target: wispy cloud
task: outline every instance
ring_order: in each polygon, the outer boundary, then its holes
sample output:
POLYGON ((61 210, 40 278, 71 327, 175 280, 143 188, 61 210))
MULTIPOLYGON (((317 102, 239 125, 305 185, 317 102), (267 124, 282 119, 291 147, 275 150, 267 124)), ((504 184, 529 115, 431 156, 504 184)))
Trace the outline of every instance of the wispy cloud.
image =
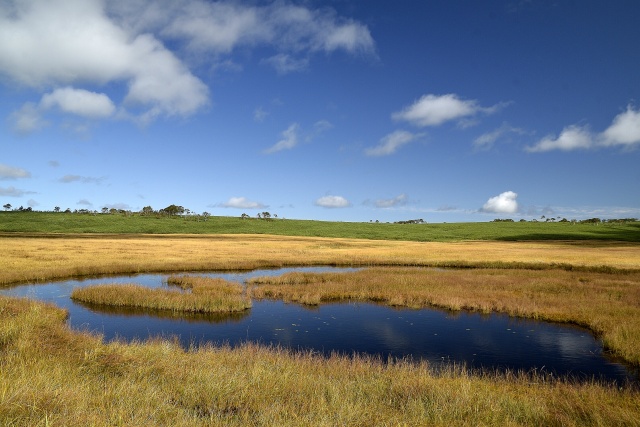
POLYGON ((15 197, 21 197, 28 194, 37 194, 36 192, 19 189, 12 186, 10 187, 0 187, 0 196, 15 197))
POLYGON ((227 201, 215 206, 220 207, 229 208, 246 209, 260 209, 268 207, 268 206, 260 202, 250 200, 244 197, 232 197, 227 201))
POLYGON ((317 199, 314 204, 317 206, 325 208, 343 208, 350 207, 351 203, 348 200, 341 196, 327 195, 317 199))
POLYGON ((416 134, 402 130, 398 130, 389 134, 382 138, 377 146, 365 149, 365 154, 368 156, 383 156, 390 155, 394 153, 403 146, 417 139, 421 138, 424 134, 416 134))
POLYGON ((406 205, 408 199, 407 195, 403 193, 393 198, 389 199, 378 199, 373 202, 373 205, 377 208, 391 208, 406 205))
POLYGON ((24 169, 10 166, 4 164, 0 164, 0 180, 14 180, 20 178, 31 178, 31 173, 24 169))
POLYGON ((100 184, 108 178, 104 177, 91 177, 75 175, 65 175, 57 181, 65 184, 77 182, 87 184, 100 184))
POLYGON ((291 149, 295 147, 298 143, 299 138, 298 136, 299 128, 299 124, 293 122, 286 130, 282 132, 282 138, 276 144, 264 151, 267 154, 271 154, 279 151, 291 149))
POLYGON ((490 150, 498 140, 504 139, 515 134, 516 135, 524 135, 526 132, 522 129, 511 126, 505 122, 503 125, 493 131, 484 134, 478 137, 473 141, 473 145, 476 150, 490 150))
POLYGON ((483 107, 475 100, 465 100, 461 99, 455 94, 436 95, 432 94, 428 94, 423 96, 412 104, 399 111, 392 114, 392 118, 397 121, 405 121, 419 127, 424 127, 437 126, 449 121, 463 119, 468 120, 477 114, 483 112, 490 115, 506 104, 501 104, 491 107, 483 107))

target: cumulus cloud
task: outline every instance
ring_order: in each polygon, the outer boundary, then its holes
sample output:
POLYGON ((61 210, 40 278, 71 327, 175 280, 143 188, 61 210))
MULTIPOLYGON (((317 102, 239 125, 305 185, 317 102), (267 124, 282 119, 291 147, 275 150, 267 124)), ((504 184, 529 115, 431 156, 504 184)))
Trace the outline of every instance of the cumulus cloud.
MULTIPOLYGON (((20 2, 13 1, 4 2, 0 9, 0 39, 13 41, 0 45, 0 72, 26 86, 37 88, 87 84, 124 83, 128 89, 124 102, 141 109, 141 113, 148 116, 167 115, 189 115, 208 103, 208 88, 186 68, 179 59, 151 34, 134 34, 126 31, 109 17, 104 7, 104 2, 97 0, 53 0, 49 1, 29 0, 20 2)), ((44 105, 56 106, 67 112, 101 117, 113 113, 113 104, 101 94, 82 92, 77 89, 66 88, 43 98, 44 105)), ((25 115, 23 111, 21 124, 16 125, 17 129, 36 128, 24 123, 25 115)))
POLYGON ((30 172, 29 172, 24 169, 10 166, 4 164, 0 164, 0 180, 12 180, 20 178, 30 178, 31 176, 30 172))
POLYGON ((244 197, 231 197, 228 201, 220 204, 220 207, 230 208, 247 209, 260 209, 268 207, 260 202, 252 201, 244 197))
POLYGON ((380 208, 390 208, 405 205, 407 201, 407 196, 403 193, 391 199, 379 199, 374 202, 375 207, 380 208))
POLYGON ((636 144, 640 144, 640 110, 636 111, 630 106, 628 106, 626 111, 616 116, 611 124, 600 136, 599 141, 601 145, 608 146, 622 145, 623 146, 630 146, 636 144))
POLYGON ((507 191, 489 199, 480 210, 481 212, 490 213, 498 213, 513 214, 518 212, 517 193, 511 191, 507 191))
POLYGON ((313 9, 280 1, 265 5, 223 1, 191 0, 7 0, 0 3, 0 40, 11 40, 0 45, 0 73, 23 86, 51 92, 42 101, 42 105, 26 104, 12 115, 13 129, 24 134, 39 129, 48 123, 41 118, 43 109, 55 107, 66 113, 98 118, 110 117, 117 110, 118 116, 146 124, 160 117, 189 116, 209 105, 209 87, 192 73, 184 59, 213 61, 210 67, 231 62, 228 57, 236 48, 267 47, 265 61, 282 73, 307 68, 310 55, 316 52, 330 53, 339 50, 352 54, 375 55, 375 44, 366 25, 340 16, 331 8, 313 9), (87 90, 107 84, 124 87, 123 99, 108 99, 106 95, 87 90))
POLYGON ((348 200, 341 196, 327 195, 329 196, 324 196, 319 198, 315 201, 315 205, 320 207, 329 208, 345 208, 351 206, 351 204, 348 200))
POLYGON ((386 156, 394 153, 401 147, 421 137, 423 134, 415 134, 402 130, 398 130, 382 138, 377 146, 368 148, 364 151, 367 156, 386 156))
POLYGON ((83 89, 76 89, 71 87, 57 88, 53 92, 43 95, 39 106, 44 109, 59 108, 61 111, 91 118, 103 118, 111 116, 115 111, 116 107, 108 96, 102 93, 91 92, 83 89))
POLYGON ((297 123, 292 123, 286 130, 282 132, 282 139, 280 140, 274 145, 266 150, 265 151, 266 154, 269 154, 284 150, 292 149, 298 144, 299 136, 298 138, 299 126, 297 123))
POLYGON ((539 141, 532 146, 525 147, 525 150, 531 152, 542 152, 555 150, 570 151, 581 149, 589 149, 601 147, 610 147, 614 146, 633 147, 640 144, 640 110, 636 110, 629 105, 626 111, 619 114, 614 118, 611 125, 601 133, 597 134, 590 131, 587 126, 580 126, 574 125, 564 128, 558 137, 548 136, 539 141))
POLYGON ((476 100, 462 100, 455 94, 436 95, 432 94, 428 94, 423 96, 411 105, 398 112, 392 114, 392 118, 397 121, 405 121, 420 127, 438 126, 448 121, 462 119, 467 119, 481 112, 491 113, 497 110, 498 107, 493 107, 485 108, 480 106, 476 100))
POLYGON ((526 147, 525 150, 529 152, 542 152, 554 150, 570 151, 578 149, 590 149, 593 145, 593 137, 590 131, 584 127, 574 125, 565 128, 557 138, 550 136, 545 137, 534 145, 526 147))

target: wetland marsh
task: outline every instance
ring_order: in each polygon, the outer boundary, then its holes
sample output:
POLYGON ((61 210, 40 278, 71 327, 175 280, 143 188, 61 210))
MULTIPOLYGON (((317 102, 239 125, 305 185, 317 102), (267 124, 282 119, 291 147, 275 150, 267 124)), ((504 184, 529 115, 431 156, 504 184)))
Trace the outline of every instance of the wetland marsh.
MULTIPOLYGON (((427 360, 386 362, 369 356, 324 355, 252 343, 185 347, 169 337, 143 340, 104 342, 101 336, 68 327, 69 312, 46 303, 0 295, 0 417, 6 425, 106 424, 167 425, 447 425, 458 424, 511 425, 636 425, 640 415, 640 396, 635 388, 587 381, 568 381, 540 372, 474 372, 455 365, 440 370, 427 360)), ((305 272, 302 278, 260 279, 249 285, 254 288, 252 312, 263 302, 308 311, 327 321, 322 308, 350 306, 369 309, 365 300, 378 301, 371 309, 394 313, 387 305, 449 308, 463 318, 466 314, 501 313, 507 323, 528 318, 583 325, 601 339, 605 349, 633 366, 640 366, 640 290, 640 247, 634 243, 609 241, 563 242, 414 242, 310 237, 210 235, 206 236, 80 235, 50 236, 1 235, 0 282, 5 285, 108 274, 131 274, 156 271, 174 275, 192 271, 235 270, 324 265, 377 268, 373 277, 365 269, 345 275, 326 273, 324 282, 306 295, 299 290, 305 281, 316 280, 315 272, 305 272), (465 267, 455 271, 423 267, 465 267), (279 293, 277 298, 257 292, 279 293)))

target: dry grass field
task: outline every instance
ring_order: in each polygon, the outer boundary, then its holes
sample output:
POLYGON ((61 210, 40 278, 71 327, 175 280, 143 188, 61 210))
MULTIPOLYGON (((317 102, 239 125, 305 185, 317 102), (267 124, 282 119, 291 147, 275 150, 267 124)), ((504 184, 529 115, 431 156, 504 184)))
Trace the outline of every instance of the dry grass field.
POLYGON ((640 269, 640 245, 620 242, 491 242, 484 241, 447 243, 435 242, 418 242, 253 235, 186 235, 182 236, 134 235, 96 235, 22 236, 0 236, 0 245, 3 249, 0 258, 0 284, 99 274, 115 274, 157 271, 236 270, 289 266, 323 265, 370 266, 376 265, 397 266, 419 266, 545 268, 552 266, 596 270, 602 267, 621 269, 640 269))
MULTIPOLYGON (((474 425, 577 426, 640 425, 640 393, 637 389, 593 383, 578 383, 527 373, 480 374, 453 367, 447 370, 435 370, 425 363, 400 362, 387 364, 364 357, 323 357, 248 344, 240 348, 204 347, 185 350, 173 341, 105 343, 98 337, 66 328, 64 310, 33 301, 0 296, 0 426, 130 425, 143 426, 333 426, 474 425)), ((47 280, 69 276, 152 271, 178 272, 218 269, 245 269, 302 265, 351 265, 377 268, 344 275, 345 284, 327 275, 287 279, 280 283, 257 283, 254 288, 325 283, 339 286, 342 297, 354 287, 391 289, 391 293, 362 297, 399 305, 430 305, 504 312, 519 315, 584 323, 607 338, 607 345, 632 362, 638 364, 638 332, 640 245, 628 243, 602 242, 482 242, 430 243, 253 235, 165 236, 135 236, 95 235, 45 237, 0 236, 0 284, 47 280), (415 266, 466 267, 455 269, 414 269, 415 266)))

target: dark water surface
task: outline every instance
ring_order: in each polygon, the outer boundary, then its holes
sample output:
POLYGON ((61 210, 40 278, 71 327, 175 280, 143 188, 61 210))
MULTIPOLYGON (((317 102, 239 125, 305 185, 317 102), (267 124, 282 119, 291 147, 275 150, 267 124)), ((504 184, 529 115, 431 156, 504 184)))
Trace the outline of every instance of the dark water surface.
MULTIPOLYGON (((453 362, 475 368, 522 370, 573 376, 577 379, 597 378, 620 383, 638 381, 638 373, 602 354, 602 343, 585 329, 568 325, 513 318, 506 315, 448 311, 431 309, 410 310, 365 303, 327 304, 312 308, 275 301, 254 301, 251 309, 239 314, 176 317, 169 312, 95 308, 74 303, 69 297, 73 288, 105 283, 136 283, 151 287, 162 287, 166 275, 145 274, 132 276, 107 277, 18 286, 0 290, 0 294, 30 298, 53 303, 69 311, 69 324, 72 328, 98 332, 108 341, 115 338, 144 340, 150 337, 178 337, 184 346, 206 343, 225 343, 235 345, 248 341, 277 345, 289 348, 311 350, 328 355, 334 352, 346 354, 364 353, 383 357, 409 357, 415 360, 427 360, 432 363, 453 362)), ((194 273, 242 282, 250 277, 281 274, 292 271, 351 271, 320 267, 254 271, 241 273, 194 273)))

